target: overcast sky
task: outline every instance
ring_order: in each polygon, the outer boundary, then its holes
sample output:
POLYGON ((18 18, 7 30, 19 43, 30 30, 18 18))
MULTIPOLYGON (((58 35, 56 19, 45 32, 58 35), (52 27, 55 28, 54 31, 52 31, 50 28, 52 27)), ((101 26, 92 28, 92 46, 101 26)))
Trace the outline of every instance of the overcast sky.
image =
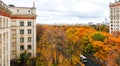
POLYGON ((106 17, 109 21, 109 5, 110 1, 114 2, 114 0, 113 0, 1 0, 7 4, 14 4, 16 6, 28 7, 32 7, 33 3, 33 1, 35 2, 35 5, 37 9, 37 15, 38 15, 37 19, 37 23, 46 24, 61 24, 59 23, 65 24, 69 24, 84 23, 92 22, 97 23, 102 23, 105 19, 106 17))

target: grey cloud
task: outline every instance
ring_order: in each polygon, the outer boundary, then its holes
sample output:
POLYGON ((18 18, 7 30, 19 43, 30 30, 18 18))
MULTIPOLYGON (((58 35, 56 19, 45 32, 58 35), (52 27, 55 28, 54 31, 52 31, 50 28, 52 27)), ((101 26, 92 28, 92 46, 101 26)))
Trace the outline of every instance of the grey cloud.
MULTIPOLYGON (((109 13, 109 6, 108 8, 109 2, 110 0, 105 1, 103 0, 84 0, 86 2, 88 2, 94 5, 94 6, 98 6, 99 8, 95 10, 95 9, 95 8, 90 8, 93 9, 94 9, 92 12, 86 11, 80 12, 80 10, 78 6, 78 10, 74 10, 73 8, 75 7, 73 6, 77 4, 81 6, 81 4, 79 3, 83 2, 83 0, 17 0, 13 0, 13 2, 10 1, 10 3, 8 0, 4 0, 7 4, 12 3, 19 6, 24 6, 29 7, 27 6, 32 6, 32 2, 35 1, 37 10, 38 17, 37 18, 38 20, 36 21, 45 22, 43 21, 48 21, 50 20, 52 22, 51 20, 65 20, 65 21, 69 19, 70 20, 72 21, 73 18, 76 18, 84 20, 87 19, 96 19, 94 20, 98 19, 102 19, 108 17, 109 17, 108 11, 109 13), (65 6, 63 8, 65 8, 65 10, 63 9, 62 8, 61 6, 65 6), (59 7, 61 7, 61 8, 62 9, 58 8, 59 7), (43 19, 41 18, 42 16, 43 18, 43 19)), ((83 6, 82 6, 83 8, 85 7, 83 6)), ((86 4, 85 2, 84 4, 86 4)))

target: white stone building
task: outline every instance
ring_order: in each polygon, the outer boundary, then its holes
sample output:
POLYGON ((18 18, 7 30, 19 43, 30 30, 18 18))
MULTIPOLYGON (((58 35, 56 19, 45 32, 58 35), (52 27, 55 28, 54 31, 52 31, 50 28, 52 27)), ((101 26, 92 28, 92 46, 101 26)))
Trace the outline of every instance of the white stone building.
POLYGON ((120 0, 115 0, 115 2, 114 3, 110 3, 109 5, 110 9, 110 25, 109 23, 110 27, 110 33, 119 32, 120 30, 120 0))
POLYGON ((9 17, 11 13, 11 12, 8 8, 6 4, 4 4, 1 0, 0 3, 0 66, 10 66, 10 17, 9 17))
POLYGON ((31 55, 33 57, 37 56, 36 55, 36 10, 34 6, 32 7, 16 7, 12 5, 10 7, 9 5, 9 9, 12 11, 11 20, 11 29, 10 27, 11 31, 11 40, 12 38, 11 43, 11 59, 14 59, 19 58, 21 53, 23 53, 26 49, 30 56, 31 55))
POLYGON ((20 54, 24 52, 26 49, 29 55, 31 55, 31 57, 36 57, 36 9, 34 5, 34 4, 33 2, 33 7, 16 7, 13 5, 8 6, 5 4, 0 0, 0 66, 10 66, 10 60, 16 59, 20 58, 20 54))

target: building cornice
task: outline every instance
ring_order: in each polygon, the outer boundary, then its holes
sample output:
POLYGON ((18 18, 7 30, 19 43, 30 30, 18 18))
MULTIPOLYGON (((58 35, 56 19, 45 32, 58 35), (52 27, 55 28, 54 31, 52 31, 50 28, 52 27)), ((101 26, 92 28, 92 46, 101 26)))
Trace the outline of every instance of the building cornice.
POLYGON ((120 6, 120 2, 116 2, 118 3, 110 3, 109 7, 111 7, 120 6))
POLYGON ((11 8, 19 8, 30 9, 37 9, 34 7, 8 7, 11 8))
POLYGON ((12 16, 9 18, 14 19, 36 19, 36 16, 12 16))
POLYGON ((10 17, 10 14, 12 14, 5 11, 0 8, 0 15, 7 17, 10 17))

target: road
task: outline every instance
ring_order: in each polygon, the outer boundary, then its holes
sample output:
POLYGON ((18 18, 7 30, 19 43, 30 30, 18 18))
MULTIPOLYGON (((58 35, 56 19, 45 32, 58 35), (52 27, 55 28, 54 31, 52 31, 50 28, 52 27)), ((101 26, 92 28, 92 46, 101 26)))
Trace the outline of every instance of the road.
POLYGON ((86 60, 89 62, 85 63, 85 66, 101 66, 101 65, 89 59, 86 60))

